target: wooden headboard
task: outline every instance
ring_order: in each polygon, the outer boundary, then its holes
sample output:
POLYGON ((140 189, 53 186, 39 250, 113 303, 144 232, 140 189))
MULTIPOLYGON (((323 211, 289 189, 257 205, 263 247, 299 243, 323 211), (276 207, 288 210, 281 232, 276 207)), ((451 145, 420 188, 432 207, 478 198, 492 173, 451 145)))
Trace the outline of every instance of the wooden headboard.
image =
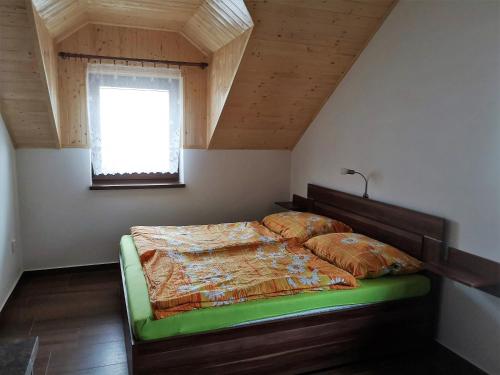
POLYGON ((307 198, 294 195, 293 204, 303 210, 312 212, 339 220, 351 226, 355 232, 366 235, 399 248, 419 259, 428 261, 437 259, 440 255, 443 242, 445 226, 445 219, 389 204, 364 198, 350 194, 308 183, 307 198))

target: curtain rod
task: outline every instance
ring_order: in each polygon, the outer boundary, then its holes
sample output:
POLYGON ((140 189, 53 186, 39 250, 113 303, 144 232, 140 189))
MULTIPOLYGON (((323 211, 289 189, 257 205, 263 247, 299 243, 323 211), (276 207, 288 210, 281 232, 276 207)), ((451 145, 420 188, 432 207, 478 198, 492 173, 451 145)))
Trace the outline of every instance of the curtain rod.
POLYGON ((75 58, 85 59, 89 60, 91 59, 120 61, 148 63, 159 64, 174 65, 181 66, 196 66, 205 69, 208 65, 208 63, 202 62, 192 62, 180 61, 162 60, 152 59, 132 58, 126 57, 108 56, 94 55, 73 53, 63 52, 59 52, 58 56, 64 59, 75 58))

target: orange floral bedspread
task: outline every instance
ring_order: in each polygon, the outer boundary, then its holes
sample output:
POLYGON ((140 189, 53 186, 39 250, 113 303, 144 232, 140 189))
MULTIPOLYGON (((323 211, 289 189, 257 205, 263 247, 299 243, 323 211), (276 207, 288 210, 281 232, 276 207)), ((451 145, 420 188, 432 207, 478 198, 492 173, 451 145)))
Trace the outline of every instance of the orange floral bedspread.
POLYGON ((198 226, 176 227, 132 227, 131 231, 140 256, 148 287, 149 296, 156 320, 179 313, 201 308, 225 305, 246 301, 311 291, 351 288, 357 286, 356 279, 350 274, 321 259, 308 250, 291 242, 286 242, 279 236, 273 234, 256 222, 198 226))
POLYGON ((156 251, 174 249, 178 252, 183 253, 195 253, 212 252, 232 247, 268 243, 284 242, 284 239, 256 221, 251 222, 245 222, 187 226, 136 226, 131 228, 131 232, 142 261, 144 261, 156 251))

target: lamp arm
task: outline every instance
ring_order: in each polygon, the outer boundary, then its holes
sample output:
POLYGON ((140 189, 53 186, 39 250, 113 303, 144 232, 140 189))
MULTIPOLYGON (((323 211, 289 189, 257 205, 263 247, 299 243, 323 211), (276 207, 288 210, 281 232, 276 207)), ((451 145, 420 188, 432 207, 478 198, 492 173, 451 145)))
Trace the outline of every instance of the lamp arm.
POLYGON ((356 171, 355 174, 358 174, 364 179, 365 183, 365 188, 363 196, 363 198, 369 198, 367 191, 368 187, 368 181, 366 177, 361 173, 356 171))

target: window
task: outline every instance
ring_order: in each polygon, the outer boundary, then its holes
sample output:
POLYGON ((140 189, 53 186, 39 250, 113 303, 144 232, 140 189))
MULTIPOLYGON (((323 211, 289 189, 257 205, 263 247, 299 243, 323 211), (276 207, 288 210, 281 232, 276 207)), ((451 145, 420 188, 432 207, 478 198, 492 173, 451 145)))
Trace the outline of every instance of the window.
POLYGON ((91 137, 92 178, 93 188, 106 188, 161 187, 172 185, 178 186, 179 178, 180 138, 182 123, 182 81, 179 69, 133 67, 120 65, 91 64, 88 68, 87 86, 88 90, 88 106, 91 137))

